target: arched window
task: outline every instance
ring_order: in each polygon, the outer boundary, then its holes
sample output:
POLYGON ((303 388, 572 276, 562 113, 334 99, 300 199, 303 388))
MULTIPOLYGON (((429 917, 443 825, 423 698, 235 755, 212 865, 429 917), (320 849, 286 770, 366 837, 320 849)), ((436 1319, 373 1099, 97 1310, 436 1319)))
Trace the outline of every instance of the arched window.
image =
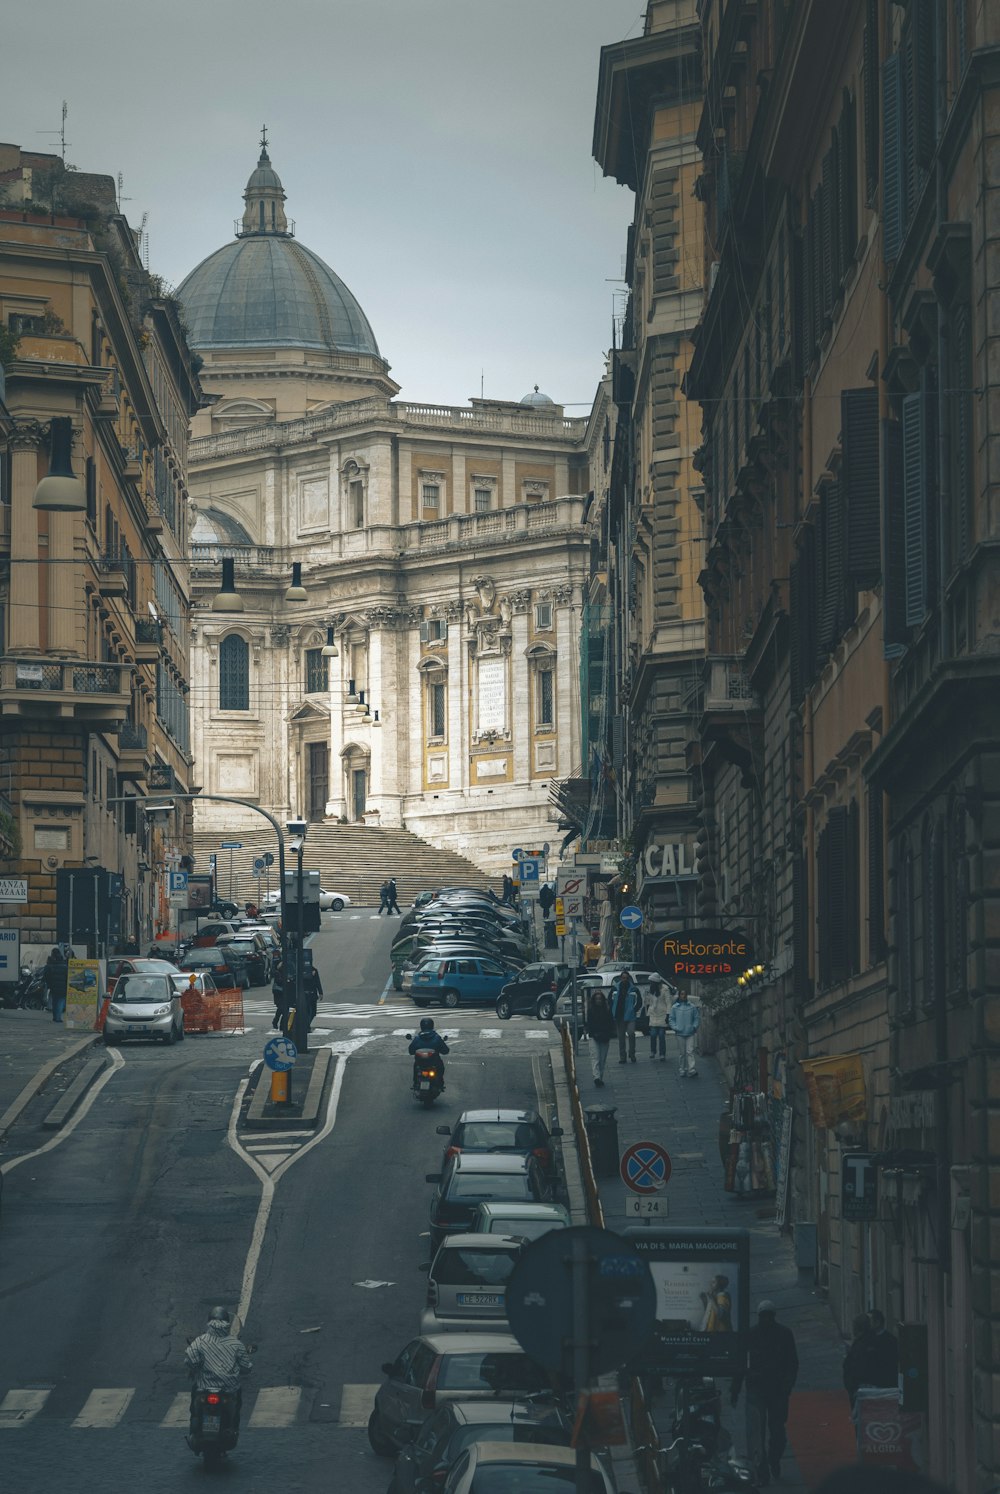
POLYGON ((219 709, 224 710, 249 710, 249 651, 247 642, 238 634, 230 634, 222 640, 219 650, 219 709))

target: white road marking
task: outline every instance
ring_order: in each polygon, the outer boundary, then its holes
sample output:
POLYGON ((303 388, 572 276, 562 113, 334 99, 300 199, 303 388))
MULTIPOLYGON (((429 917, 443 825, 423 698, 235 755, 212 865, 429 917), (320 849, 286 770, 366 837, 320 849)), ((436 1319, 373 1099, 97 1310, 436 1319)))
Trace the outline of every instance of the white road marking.
POLYGON ((541 1040, 548 1041, 552 1039, 553 1034, 546 1031, 524 1031, 523 1036, 528 1039, 541 1040))
POLYGON ((104 1428, 114 1426, 123 1416, 134 1394, 134 1388, 122 1388, 120 1389, 96 1389, 91 1392, 81 1411, 72 1424, 74 1428, 104 1428))
POLYGON ((371 1028, 352 1028, 349 1037, 364 1036, 370 1036, 375 1030, 371 1028))
POLYGON ((51 1150, 68 1138, 86 1116, 98 1095, 108 1081, 126 1063, 118 1049, 111 1049, 112 1066, 104 1071, 94 1082, 71 1118, 50 1141, 33 1151, 11 1159, 0 1167, 0 1173, 7 1174, 16 1167, 51 1150))
POLYGON ((0 1402, 0 1428, 11 1428, 23 1425, 34 1417, 42 1408, 50 1393, 50 1388, 38 1390, 10 1390, 0 1402))
POLYGON ((339 1425, 349 1427, 366 1427, 369 1419, 375 1395, 380 1387, 378 1384, 345 1384, 342 1388, 339 1425))
POLYGON ((408 1037, 412 1035, 408 1029, 404 1028, 392 1030, 390 1035, 396 1037, 408 1037))
POLYGON ((479 1031, 478 1037, 486 1039, 495 1039, 500 1038, 503 1034, 503 1029, 497 1028, 486 1028, 479 1031))
POLYGON ((253 1411, 247 1424, 251 1427, 287 1427, 294 1424, 302 1396, 302 1388, 293 1386, 262 1387, 257 1395, 253 1411))
POLYGON ((379 999, 379 1004, 385 1004, 386 1000, 387 994, 392 987, 392 976, 391 973, 387 978, 385 985, 379 999))
POLYGON ((173 1399, 169 1410, 159 1425, 163 1429, 187 1428, 190 1420, 190 1392, 179 1392, 173 1399))

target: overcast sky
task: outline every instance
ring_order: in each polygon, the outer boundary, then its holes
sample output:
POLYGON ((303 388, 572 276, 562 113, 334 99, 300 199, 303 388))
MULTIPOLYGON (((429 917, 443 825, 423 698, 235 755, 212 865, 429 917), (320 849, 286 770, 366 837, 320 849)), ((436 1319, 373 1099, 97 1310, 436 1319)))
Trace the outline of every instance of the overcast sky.
POLYGON ((135 226, 147 212, 150 268, 175 286, 202 259, 231 238, 264 123, 298 238, 332 267, 361 303, 405 400, 460 404, 483 389, 487 397, 520 398, 536 383, 571 413, 585 414, 602 372, 633 204, 631 192, 604 178, 591 153, 600 47, 641 33, 646 0, 267 0, 36 0, 5 9, 0 65, 0 138, 31 150, 56 149, 63 98, 68 104, 66 161, 83 170, 124 175, 124 211, 135 226))

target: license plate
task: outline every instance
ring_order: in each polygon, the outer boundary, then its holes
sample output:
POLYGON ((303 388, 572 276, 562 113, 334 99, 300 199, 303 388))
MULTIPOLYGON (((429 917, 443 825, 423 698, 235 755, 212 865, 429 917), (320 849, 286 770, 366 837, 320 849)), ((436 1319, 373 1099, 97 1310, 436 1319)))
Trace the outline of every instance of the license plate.
POLYGON ((483 1306, 499 1306, 503 1304, 504 1298, 502 1294, 488 1293, 458 1293, 457 1298, 459 1305, 483 1306))
POLYGON ((218 1432, 220 1429, 220 1417, 217 1415, 207 1415, 203 1417, 202 1427, 204 1432, 218 1432))
POLYGON ((128 1024, 127 1029, 128 1032, 141 1032, 146 1030, 142 1024, 128 1024))
POLYGON ((420 1090, 429 1090, 431 1086, 430 1081, 426 1080, 422 1080, 419 1086, 420 1090))

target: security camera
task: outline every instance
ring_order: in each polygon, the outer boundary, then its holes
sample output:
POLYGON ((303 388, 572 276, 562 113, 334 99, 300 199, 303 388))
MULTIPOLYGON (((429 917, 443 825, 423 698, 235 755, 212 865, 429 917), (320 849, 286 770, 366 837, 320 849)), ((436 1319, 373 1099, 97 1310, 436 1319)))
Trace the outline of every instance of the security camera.
POLYGON ((305 819, 297 818, 289 820, 286 824, 287 833, 293 837, 304 837, 307 831, 308 823, 305 819))

